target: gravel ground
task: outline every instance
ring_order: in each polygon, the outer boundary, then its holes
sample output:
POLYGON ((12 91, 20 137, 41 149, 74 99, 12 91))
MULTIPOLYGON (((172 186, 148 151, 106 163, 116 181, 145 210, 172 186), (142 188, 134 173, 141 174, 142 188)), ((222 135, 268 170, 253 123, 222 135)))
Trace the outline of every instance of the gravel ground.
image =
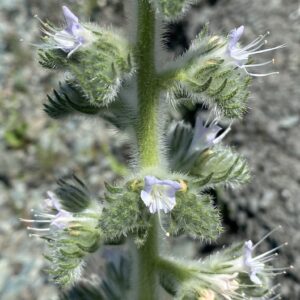
MULTIPOLYGON (((42 19, 51 12, 51 20, 60 21, 59 7, 63 2, 85 15, 104 23, 123 24, 122 1, 76 1, 0 0, 0 7, 0 202, 0 300, 45 300, 56 299, 56 287, 47 282, 47 278, 43 272, 45 262, 41 254, 43 245, 40 241, 28 238, 24 225, 18 221, 18 217, 29 217, 31 208, 37 209, 47 190, 53 187, 56 178, 73 170, 83 177, 96 195, 101 195, 104 181, 115 180, 115 166, 108 150, 112 150, 122 161, 126 155, 126 144, 117 139, 112 128, 103 122, 97 123, 97 131, 95 135, 95 122, 81 119, 69 120, 63 123, 49 120, 41 110, 45 96, 58 82, 56 74, 43 71, 38 65, 31 43, 37 42, 39 33, 38 23, 32 16, 37 13, 42 19), (21 37, 25 42, 18 42, 21 37)), ((249 112, 242 123, 234 124, 232 134, 225 140, 246 156, 253 170, 253 181, 238 191, 217 191, 219 204, 224 206, 226 233, 219 241, 219 245, 236 240, 252 239, 256 242, 266 233, 281 224, 284 230, 273 235, 262 246, 263 251, 287 241, 290 245, 282 250, 280 264, 287 265, 293 264, 295 268, 280 280, 285 299, 294 300, 300 299, 300 232, 300 203, 298 197, 300 193, 300 135, 299 131, 300 115, 300 104, 299 67, 300 17, 297 13, 299 5, 297 1, 270 0, 266 1, 221 0, 217 1, 203 1, 178 25, 172 27, 174 39, 169 45, 178 53, 208 20, 213 32, 226 33, 233 28, 242 24, 246 25, 245 43, 260 34, 270 30, 269 45, 288 44, 287 48, 276 53, 276 69, 280 70, 280 75, 254 80, 249 112)))

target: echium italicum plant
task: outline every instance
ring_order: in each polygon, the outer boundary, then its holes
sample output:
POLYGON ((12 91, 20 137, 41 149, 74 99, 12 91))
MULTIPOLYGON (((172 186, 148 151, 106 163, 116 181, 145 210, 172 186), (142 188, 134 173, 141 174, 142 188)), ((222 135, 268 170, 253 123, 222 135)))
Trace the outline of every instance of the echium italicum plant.
POLYGON ((193 41, 187 51, 178 57, 169 59, 163 44, 167 22, 179 19, 195 1, 183 0, 126 0, 128 25, 124 31, 91 23, 87 23, 65 6, 61 8, 66 24, 61 28, 40 19, 44 40, 39 46, 40 64, 44 67, 66 73, 65 79, 48 98, 44 106, 45 112, 54 119, 61 119, 77 114, 108 120, 121 132, 126 132, 132 149, 132 159, 128 165, 129 175, 116 183, 107 183, 104 199, 96 199, 89 191, 84 181, 74 175, 59 180, 57 189, 48 193, 42 211, 35 214, 33 220, 22 220, 31 223, 28 228, 33 236, 39 236, 47 242, 45 257, 49 262, 49 273, 52 279, 61 286, 76 288, 76 283, 81 277, 87 256, 101 247, 111 244, 127 244, 128 256, 109 268, 112 278, 104 279, 99 287, 91 283, 76 290, 81 296, 66 293, 63 299, 124 299, 153 300, 162 299, 163 289, 175 299, 279 299, 278 287, 272 284, 272 276, 284 272, 286 268, 274 268, 271 263, 281 245, 262 254, 256 254, 256 248, 267 236, 255 245, 251 240, 235 244, 208 257, 197 261, 175 257, 166 247, 170 240, 184 234, 206 242, 216 240, 222 232, 221 215, 207 189, 223 185, 234 188, 250 180, 249 168, 244 158, 228 146, 222 145, 222 140, 229 132, 233 122, 242 118, 246 110, 250 83, 253 77, 265 76, 274 74, 268 65, 274 63, 273 59, 262 63, 256 60, 260 53, 271 52, 284 46, 266 47, 266 33, 245 46, 242 42, 244 26, 237 27, 226 36, 211 34, 206 26, 193 41), (183 110, 199 108, 193 122, 184 121, 183 110))

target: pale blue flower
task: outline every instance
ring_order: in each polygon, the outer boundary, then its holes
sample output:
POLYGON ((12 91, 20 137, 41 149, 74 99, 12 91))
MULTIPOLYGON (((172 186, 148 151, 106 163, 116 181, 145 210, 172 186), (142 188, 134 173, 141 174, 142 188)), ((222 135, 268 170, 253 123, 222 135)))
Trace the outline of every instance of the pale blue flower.
POLYGON ((189 150, 190 153, 194 153, 196 152, 198 153, 215 145, 222 141, 222 140, 228 133, 231 129, 230 125, 222 134, 218 136, 219 132, 223 129, 221 127, 217 125, 217 120, 215 120, 207 126, 204 122, 199 113, 196 118, 196 120, 193 137, 189 150))
POLYGON ((40 20, 43 26, 43 31, 47 36, 51 38, 49 44, 45 46, 51 49, 60 49, 67 53, 69 57, 76 51, 81 47, 87 45, 94 40, 91 32, 82 25, 79 21, 78 17, 67 7, 63 6, 62 8, 64 17, 65 18, 66 26, 63 30, 58 31, 49 25, 40 20))
POLYGON ((167 213, 173 209, 176 204, 176 192, 181 189, 180 183, 170 180, 160 180, 153 176, 146 176, 144 180, 145 182, 144 188, 141 192, 141 198, 145 204, 149 208, 149 212, 153 214, 162 210, 167 213))
POLYGON ((242 269, 248 273, 250 279, 254 284, 259 285, 263 284, 261 278, 270 276, 274 276, 278 274, 285 273, 287 269, 293 268, 292 266, 288 267, 280 268, 275 268, 267 264, 270 262, 278 255, 276 251, 282 247, 288 245, 285 243, 268 251, 257 256, 254 256, 254 251, 256 248, 265 238, 264 238, 258 242, 255 246, 251 240, 245 242, 243 251, 242 264, 242 269))
POLYGON ((72 214, 69 212, 61 208, 61 206, 57 197, 53 192, 49 191, 47 193, 48 197, 50 197, 45 200, 48 209, 55 210, 57 213, 51 217, 50 216, 51 221, 50 224, 60 229, 66 228, 68 223, 72 218, 72 214))
POLYGON ((50 226, 55 229, 63 229, 67 227, 70 221, 74 220, 73 214, 63 209, 60 204, 59 200, 53 192, 49 191, 47 193, 48 198, 45 199, 43 207, 46 212, 36 213, 33 215, 38 219, 33 219, 29 220, 25 219, 21 219, 21 221, 29 223, 44 224, 49 224, 49 227, 45 228, 27 227, 27 229, 36 232, 50 232, 50 226))
POLYGON ((226 52, 233 61, 235 65, 244 70, 248 75, 260 77, 262 76, 266 76, 274 74, 278 74, 278 72, 261 73, 261 74, 250 72, 247 70, 250 68, 254 68, 263 66, 268 64, 275 63, 274 59, 263 63, 255 64, 247 64, 248 60, 249 60, 250 56, 257 54, 268 52, 285 47, 285 45, 281 45, 276 47, 261 49, 267 42, 265 39, 269 32, 256 38, 256 39, 249 44, 244 47, 239 46, 239 42, 244 32, 244 26, 239 27, 234 29, 230 32, 229 37, 228 44, 226 52))
POLYGON ((253 252, 253 242, 250 240, 244 243, 244 251, 243 260, 244 266, 248 273, 251 281, 255 284, 260 285, 262 284, 262 282, 257 275, 258 274, 263 271, 264 265, 264 264, 254 260, 252 256, 253 252))

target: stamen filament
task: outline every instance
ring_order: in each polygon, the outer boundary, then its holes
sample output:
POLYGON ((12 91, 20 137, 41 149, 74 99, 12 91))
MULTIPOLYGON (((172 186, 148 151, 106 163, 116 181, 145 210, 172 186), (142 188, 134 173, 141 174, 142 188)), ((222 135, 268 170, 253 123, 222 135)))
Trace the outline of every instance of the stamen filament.
POLYGON ((37 228, 29 227, 28 225, 27 229, 30 230, 36 231, 39 232, 43 232, 50 231, 50 228, 37 228))

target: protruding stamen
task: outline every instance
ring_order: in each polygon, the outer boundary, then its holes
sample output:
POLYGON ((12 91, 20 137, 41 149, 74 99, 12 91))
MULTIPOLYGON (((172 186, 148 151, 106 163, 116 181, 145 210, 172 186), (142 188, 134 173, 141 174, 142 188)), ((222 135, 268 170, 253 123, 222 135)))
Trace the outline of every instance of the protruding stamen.
POLYGON ((250 51, 248 55, 250 56, 251 55, 263 53, 272 51, 286 47, 286 44, 284 44, 271 48, 269 48, 261 50, 251 52, 250 51))
POLYGON ((267 256, 272 253, 283 247, 288 245, 288 243, 283 243, 285 244, 282 244, 278 246, 273 249, 270 250, 260 255, 255 257, 253 260, 259 260, 264 257, 267 256))
POLYGON ((160 227, 165 234, 166 237, 170 237, 170 233, 167 231, 165 229, 163 225, 161 217, 161 213, 159 209, 158 212, 158 218, 160 227))
POLYGON ((36 220, 24 219, 20 218, 19 220, 26 223, 51 223, 51 221, 49 220, 36 220))
POLYGON ((220 142, 231 130, 231 123, 230 125, 221 135, 214 139, 213 144, 216 144, 220 142))
POLYGON ((272 75, 277 75, 280 73, 278 72, 273 72, 261 74, 255 73, 251 73, 246 70, 246 68, 242 68, 246 71, 247 74, 255 77, 264 77, 272 75))
POLYGON ((273 59, 269 61, 263 63, 255 64, 244 65, 245 68, 258 67, 270 64, 274 64, 275 62, 275 60, 273 59))
POLYGON ((254 249, 259 245, 266 239, 275 232, 282 229, 282 227, 280 224, 279 226, 275 228, 268 233, 259 241, 254 245, 252 249, 254 249))
POLYGON ((28 225, 27 229, 30 230, 36 231, 39 232, 43 232, 50 231, 50 228, 39 228, 29 227, 28 225))

